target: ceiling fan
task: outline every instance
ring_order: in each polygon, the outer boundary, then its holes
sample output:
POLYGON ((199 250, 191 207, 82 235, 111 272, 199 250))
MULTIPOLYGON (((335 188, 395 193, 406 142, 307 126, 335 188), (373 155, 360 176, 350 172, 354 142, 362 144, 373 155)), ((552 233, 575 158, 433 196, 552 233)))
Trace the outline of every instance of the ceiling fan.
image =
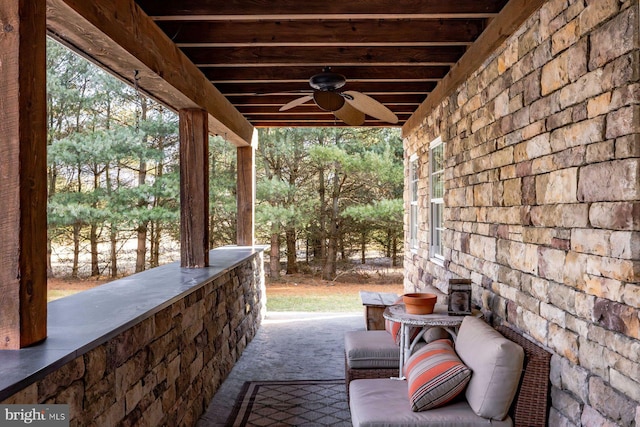
POLYGON ((346 82, 345 76, 331 71, 330 67, 325 67, 322 72, 311 77, 309 83, 314 90, 312 95, 306 95, 290 102, 281 107, 278 111, 285 111, 313 100, 320 109, 332 112, 336 117, 349 125, 358 126, 365 122, 365 114, 383 121, 393 124, 398 123, 398 117, 384 105, 369 96, 357 91, 349 91, 339 92, 338 89, 342 88, 346 82))

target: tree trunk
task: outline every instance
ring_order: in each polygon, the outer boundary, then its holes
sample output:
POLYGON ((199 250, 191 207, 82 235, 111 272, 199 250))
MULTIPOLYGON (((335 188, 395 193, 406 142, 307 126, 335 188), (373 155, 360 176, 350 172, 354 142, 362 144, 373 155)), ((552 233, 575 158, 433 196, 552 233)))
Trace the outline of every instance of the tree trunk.
POLYGON ((98 253, 97 230, 97 225, 93 222, 90 227, 90 241, 91 263, 91 276, 94 277, 100 275, 98 259, 98 253))
POLYGON ((366 232, 364 229, 361 233, 361 264, 365 264, 366 262, 366 232))
MULTIPOLYGON (((99 276, 100 274, 98 262, 98 237, 96 220, 92 218, 92 222, 90 226, 90 241, 91 263, 91 277, 99 276)), ((94 178, 93 187, 94 193, 99 187, 99 179, 98 166, 94 164, 94 178)), ((97 202, 94 201, 91 206, 95 209, 97 209, 97 202)))
POLYGON ((111 246, 110 250, 111 262, 110 261, 111 269, 111 278, 117 278, 118 272, 117 249, 117 238, 116 225, 111 223, 110 240, 110 246, 111 246))
POLYGON ((287 265, 286 274, 294 274, 298 272, 297 264, 296 243, 296 232, 292 225, 286 229, 286 238, 287 260, 287 265))
POLYGON ((270 272, 269 277, 273 279, 278 279, 280 276, 280 255, 279 238, 279 234, 272 232, 271 238, 270 259, 270 272))
POLYGON ((386 242, 386 257, 391 257, 391 249, 392 233, 390 229, 387 229, 386 242))
POLYGON ((392 239, 392 267, 397 267, 397 256, 398 258, 397 250, 398 246, 397 239, 395 236, 392 239))
MULTIPOLYGON (((148 226, 148 221, 143 221, 136 227, 137 235, 136 264, 134 272, 140 272, 145 270, 146 262, 146 246, 148 226)), ((141 156, 138 171, 138 187, 143 186, 146 182, 147 168, 147 164, 145 159, 141 156)), ((145 121, 147 117, 147 99, 141 95, 139 97, 141 108, 141 115, 140 120, 145 121)), ((140 198, 137 205, 139 209, 146 206, 147 202, 144 198, 140 198)), ((143 133, 143 145, 146 145, 147 141, 147 137, 143 133)))
POLYGON ((80 232, 81 226, 77 221, 73 227, 73 248, 74 246, 73 255, 72 270, 71 277, 77 280, 78 276, 79 252, 80 248, 80 232))
POLYGON ((320 260, 324 263, 327 258, 326 247, 326 236, 327 238, 326 225, 327 209, 325 196, 326 190, 325 185, 324 170, 320 168, 319 175, 319 186, 318 190, 320 202, 320 206, 318 242, 319 246, 319 254, 320 260))
POLYGON ((335 172, 332 195, 332 205, 329 218, 330 222, 329 226, 328 241, 326 257, 322 276, 324 280, 334 280, 337 269, 338 239, 339 235, 338 224, 339 209, 340 179, 337 173, 335 172))

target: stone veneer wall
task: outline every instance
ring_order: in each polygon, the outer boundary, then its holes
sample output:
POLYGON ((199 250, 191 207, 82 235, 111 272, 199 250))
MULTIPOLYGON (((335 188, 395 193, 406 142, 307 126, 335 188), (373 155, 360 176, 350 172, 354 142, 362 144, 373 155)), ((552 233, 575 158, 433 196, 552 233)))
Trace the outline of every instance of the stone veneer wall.
POLYGON ((263 313, 263 258, 261 250, 243 263, 195 290, 187 296, 81 356, 2 402, 4 404, 65 403, 70 405, 70 426, 162 426, 191 426, 195 424, 245 348, 257 331, 263 313))
POLYGON ((424 289, 433 284, 445 293, 449 277, 472 278, 474 302, 490 312, 494 322, 508 322, 553 352, 550 426, 640 426, 640 167, 639 0, 549 0, 466 81, 424 118, 420 126, 405 136, 405 187, 408 191, 408 157, 419 155, 420 248, 412 253, 405 237, 405 290, 424 289), (428 143, 439 135, 446 144, 444 264, 429 260, 428 229, 428 143))

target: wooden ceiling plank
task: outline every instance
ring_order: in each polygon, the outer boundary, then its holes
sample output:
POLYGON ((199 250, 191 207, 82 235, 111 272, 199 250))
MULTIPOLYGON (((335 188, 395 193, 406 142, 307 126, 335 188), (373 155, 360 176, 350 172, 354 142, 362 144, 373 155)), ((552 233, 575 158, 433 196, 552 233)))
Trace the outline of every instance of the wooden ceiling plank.
MULTIPOLYGON (((307 82, 311 76, 320 72, 322 68, 306 66, 268 67, 205 67, 201 69, 212 82, 220 82, 231 83, 235 81, 243 83, 256 82, 268 82, 286 79, 286 81, 296 80, 307 82)), ((332 67, 332 71, 343 74, 351 81, 365 80, 378 81, 395 81, 399 80, 416 81, 435 81, 444 77, 451 67, 445 66, 426 67, 422 66, 408 66, 396 67, 382 66, 376 67, 355 66, 351 67, 332 67)))
MULTIPOLYGON (((229 96, 228 98, 230 102, 237 106, 246 105, 276 105, 281 106, 302 95, 293 93, 292 94, 282 95, 268 95, 246 96, 229 96)), ((387 94, 377 95, 375 99, 384 104, 395 104, 418 105, 424 101, 428 93, 423 94, 387 94)))
MULTIPOLYGON (((220 92, 226 96, 230 95, 243 96, 241 95, 251 96, 257 94, 286 93, 294 92, 310 94, 313 91, 308 82, 293 83, 283 82, 277 82, 273 83, 248 83, 244 84, 230 83, 217 84, 216 86, 220 92)), ((386 83, 364 82, 353 82, 348 80, 343 90, 365 91, 368 93, 420 93, 429 92, 435 88, 436 82, 405 82, 401 81, 386 83)))
POLYGON ((430 112, 434 108, 447 96, 469 77, 490 55, 495 50, 506 40, 538 9, 544 4, 545 0, 510 0, 497 17, 493 19, 486 29, 458 62, 429 95, 421 105, 402 127, 403 135, 408 135, 417 127, 430 112))
POLYGON ((323 46, 338 45, 342 46, 373 45, 381 46, 390 45, 414 46, 470 44, 477 38, 484 28, 484 20, 476 19, 425 20, 413 19, 392 20, 386 19, 368 20, 329 21, 324 19, 315 21, 251 21, 241 22, 231 21, 209 22, 158 22, 160 27, 179 47, 198 46, 222 46, 226 45, 245 46, 302 46, 306 45, 323 46))
POLYGON ((213 15, 218 16, 246 17, 247 15, 268 16, 278 16, 282 19, 293 19, 298 16, 317 15, 347 16, 408 15, 440 16, 468 14, 472 16, 497 14, 507 0, 458 0, 454 1, 430 0, 396 0, 392 2, 385 0, 308 0, 304 1, 294 0, 280 0, 275 2, 256 0, 231 1, 227 0, 212 0, 204 2, 200 0, 182 0, 178 2, 171 0, 137 0, 141 7, 151 16, 159 18, 165 16, 213 15))
POLYGON ((146 93, 175 110, 187 108, 204 108, 209 114, 209 128, 212 133, 225 134, 230 141, 239 146, 251 145, 254 133, 253 127, 189 60, 136 4, 133 0, 102 0, 98 2, 89 2, 85 0, 47 0, 47 28, 58 39, 94 62, 132 84, 137 69, 138 86, 146 93))
POLYGON ((410 47, 406 48, 384 47, 348 47, 342 48, 292 47, 285 49, 277 47, 257 47, 253 48, 239 47, 240 48, 183 48, 184 53, 196 64, 200 66, 215 64, 221 64, 239 66, 263 66, 267 64, 301 64, 305 65, 320 64, 335 66, 342 64, 358 65, 367 64, 401 64, 412 65, 423 64, 446 65, 456 63, 466 50, 464 47, 432 47, 420 48, 410 47))

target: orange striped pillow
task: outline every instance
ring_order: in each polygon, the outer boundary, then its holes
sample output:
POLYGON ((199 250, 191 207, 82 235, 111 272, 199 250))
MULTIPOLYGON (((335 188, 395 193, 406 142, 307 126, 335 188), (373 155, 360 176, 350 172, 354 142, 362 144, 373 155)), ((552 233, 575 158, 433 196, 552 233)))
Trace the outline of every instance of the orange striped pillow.
POLYGON ((407 378, 409 398, 412 411, 423 411, 441 406, 451 401, 464 390, 470 379, 472 373, 470 369, 464 365, 454 351, 451 341, 446 339, 440 339, 428 344, 412 355, 405 366, 405 374, 407 378))
MULTIPOLYGON (((400 333, 401 323, 392 321, 385 318, 385 330, 390 333, 394 341, 398 345, 400 345, 400 333)), ((417 335, 418 335, 422 328, 418 327, 410 327, 409 330, 410 340, 413 341, 417 335)))

